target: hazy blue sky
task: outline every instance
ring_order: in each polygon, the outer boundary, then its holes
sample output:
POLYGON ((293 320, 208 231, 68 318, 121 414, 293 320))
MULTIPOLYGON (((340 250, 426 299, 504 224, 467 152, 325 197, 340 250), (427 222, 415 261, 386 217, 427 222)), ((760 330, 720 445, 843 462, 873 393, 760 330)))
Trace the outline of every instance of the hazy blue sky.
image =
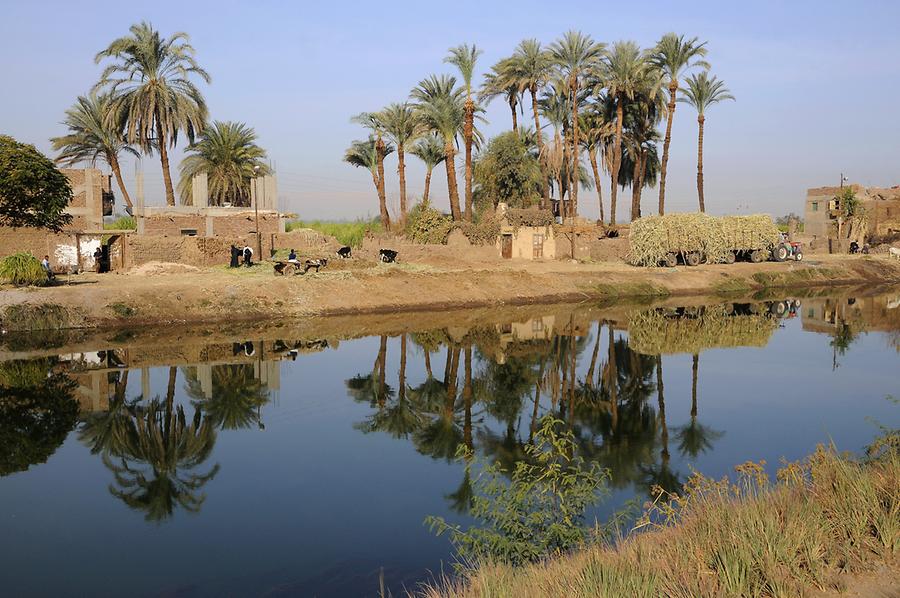
MULTIPOLYGON (((186 30, 213 82, 204 88, 213 119, 242 121, 254 127, 278 170, 281 207, 305 218, 346 217, 377 213, 377 202, 368 173, 340 162, 348 142, 366 135, 348 120, 353 114, 404 99, 418 80, 431 73, 453 72, 442 62, 448 48, 467 41, 483 48, 479 73, 504 56, 523 38, 534 37, 548 44, 567 29, 577 28, 606 43, 629 38, 649 47, 664 32, 673 31, 708 39, 713 72, 725 81, 738 100, 713 107, 707 117, 705 149, 706 203, 713 212, 800 211, 806 187, 837 183, 840 171, 861 184, 886 186, 900 183, 900 125, 895 110, 900 92, 900 2, 529 2, 319 2, 308 5, 290 2, 46 2, 2 0, 0 24, 0 131, 49 151, 48 138, 65 132, 59 123, 77 95, 87 92, 100 74, 93 55, 135 22, 147 19, 164 34, 186 30)), ((696 114, 681 104, 675 118, 669 170, 668 201, 673 211, 696 208, 696 114)), ((162 183, 156 156, 143 159, 148 203, 163 203, 162 183)), ((500 100, 489 107, 487 135, 511 128, 507 106, 500 100)), ((412 157, 407 178, 412 196, 421 194, 424 168, 412 157)), ((442 167, 435 171, 433 195, 438 206, 446 207, 446 178, 442 167)), ((387 163, 389 200, 396 205, 398 195, 395 156, 387 163)), ((582 193, 583 214, 596 217, 595 193, 582 193)), ((656 205, 656 189, 644 194, 645 212, 656 205)), ((126 163, 127 183, 133 187, 135 165, 126 163)), ((181 153, 173 155, 173 178, 181 153)), ((608 178, 603 193, 608 202, 608 178)))

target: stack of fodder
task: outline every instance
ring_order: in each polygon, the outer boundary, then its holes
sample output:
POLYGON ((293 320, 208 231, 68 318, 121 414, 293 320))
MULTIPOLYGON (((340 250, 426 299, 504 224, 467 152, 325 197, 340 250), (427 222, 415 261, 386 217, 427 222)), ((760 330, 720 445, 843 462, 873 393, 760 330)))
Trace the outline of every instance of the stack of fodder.
POLYGON ((629 346, 640 354, 653 355, 679 353, 696 354, 707 349, 751 346, 762 347, 768 344, 772 334, 778 325, 777 319, 765 312, 754 314, 731 314, 725 305, 704 307, 691 316, 677 315, 663 308, 637 312, 629 316, 629 346))
POLYGON ((742 251, 747 252, 757 250, 767 250, 778 244, 781 239, 780 232, 770 216, 766 214, 755 214, 757 215, 726 216, 721 218, 722 226, 728 248, 732 251, 742 251))
POLYGON ((684 258, 690 254, 699 254, 700 258, 710 263, 715 263, 723 260, 727 249, 720 219, 701 213, 685 213, 643 217, 631 223, 630 240, 630 260, 634 265, 647 266, 656 266, 666 262, 669 257, 680 256, 684 258))

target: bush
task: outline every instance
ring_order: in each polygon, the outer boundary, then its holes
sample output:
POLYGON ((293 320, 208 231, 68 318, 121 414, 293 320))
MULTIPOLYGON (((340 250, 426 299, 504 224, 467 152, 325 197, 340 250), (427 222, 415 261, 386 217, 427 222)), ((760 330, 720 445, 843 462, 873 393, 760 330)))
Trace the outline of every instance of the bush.
POLYGON ((121 216, 111 223, 104 223, 104 229, 111 230, 136 230, 137 226, 136 219, 132 216, 121 216))
POLYGON ((47 285, 49 281, 47 273, 41 265, 40 261, 29 253, 19 252, 6 257, 0 263, 0 278, 16 286, 43 286, 47 285))
POLYGON ((491 245, 495 243, 500 233, 500 222, 492 210, 484 213, 476 223, 460 222, 455 225, 467 238, 474 245, 491 245))
POLYGON ((506 218, 510 225, 515 228, 526 226, 527 227, 552 226, 555 222, 554 216, 550 210, 535 208, 519 209, 511 208, 506 211, 506 218))
MULTIPOLYGON (((581 457, 572 457, 577 447, 572 431, 564 430, 564 422, 548 416, 543 419, 533 444, 525 445, 526 458, 518 462, 512 472, 503 471, 499 463, 485 464, 481 473, 474 479, 471 515, 482 523, 466 530, 448 523, 442 517, 428 517, 425 522, 438 534, 447 532, 462 561, 469 564, 500 563, 516 566, 536 562, 551 555, 558 555, 582 545, 588 537, 590 529, 584 525, 585 510, 597 502, 608 481, 609 473, 596 463, 586 464, 581 457)), ((461 449, 460 457, 471 461, 473 457, 461 449)))
POLYGON ((333 237, 343 244, 357 248, 361 246, 364 238, 368 232, 381 232, 381 224, 377 219, 369 220, 360 219, 352 222, 305 221, 300 220, 286 223, 285 232, 290 232, 297 229, 304 228, 310 229, 333 237))
POLYGON ((426 202, 422 202, 413 207, 408 216, 405 232, 405 236, 414 242, 426 244, 445 244, 453 225, 452 220, 426 202))
POLYGON ((541 178, 541 170, 537 159, 529 154, 520 136, 514 132, 507 132, 493 138, 485 150, 476 160, 474 167, 474 175, 479 194, 490 199, 494 208, 500 201, 516 208, 526 208, 536 203, 539 199, 539 190, 541 178))

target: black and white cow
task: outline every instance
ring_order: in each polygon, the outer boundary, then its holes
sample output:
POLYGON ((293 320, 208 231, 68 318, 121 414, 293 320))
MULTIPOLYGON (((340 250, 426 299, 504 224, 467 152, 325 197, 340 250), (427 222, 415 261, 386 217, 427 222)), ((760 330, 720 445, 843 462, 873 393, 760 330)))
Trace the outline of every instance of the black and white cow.
POLYGON ((348 259, 352 257, 352 250, 350 246, 343 246, 336 251, 336 255, 340 258, 344 259, 348 259))
POLYGON ((380 249, 379 254, 379 258, 382 262, 387 263, 391 263, 395 262, 398 254, 398 252, 394 250, 386 249, 380 249))

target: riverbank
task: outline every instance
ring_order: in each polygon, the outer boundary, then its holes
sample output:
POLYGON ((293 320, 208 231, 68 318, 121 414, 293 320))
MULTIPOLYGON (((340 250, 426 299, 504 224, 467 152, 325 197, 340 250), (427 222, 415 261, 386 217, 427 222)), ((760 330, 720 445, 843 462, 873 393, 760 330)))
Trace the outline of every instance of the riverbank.
POLYGON ((201 269, 175 265, 161 265, 124 274, 83 274, 59 280, 55 286, 37 289, 4 287, 0 295, 0 310, 4 330, 153 326, 172 324, 275 320, 292 321, 318 316, 389 313, 582 301, 614 302, 628 300, 705 295, 749 295, 773 290, 900 283, 900 263, 883 257, 819 256, 806 262, 718 265, 656 269, 636 268, 620 262, 584 263, 556 262, 484 262, 455 264, 421 262, 386 264, 356 260, 332 260, 322 272, 290 277, 273 276, 270 264, 232 270, 222 267, 201 269))
POLYGON ((737 481, 713 480, 694 474, 680 497, 666 494, 649 507, 648 514, 640 523, 649 532, 633 534, 617 544, 603 541, 576 554, 517 569, 505 566, 485 566, 443 586, 429 588, 418 594, 427 598, 533 597, 656 596, 870 596, 896 596, 900 590, 900 564, 897 559, 900 542, 900 499, 895 491, 900 480, 900 461, 895 447, 873 462, 859 462, 822 448, 804 462, 787 464, 779 471, 777 483, 770 483, 760 464, 746 463, 737 468, 737 481))

